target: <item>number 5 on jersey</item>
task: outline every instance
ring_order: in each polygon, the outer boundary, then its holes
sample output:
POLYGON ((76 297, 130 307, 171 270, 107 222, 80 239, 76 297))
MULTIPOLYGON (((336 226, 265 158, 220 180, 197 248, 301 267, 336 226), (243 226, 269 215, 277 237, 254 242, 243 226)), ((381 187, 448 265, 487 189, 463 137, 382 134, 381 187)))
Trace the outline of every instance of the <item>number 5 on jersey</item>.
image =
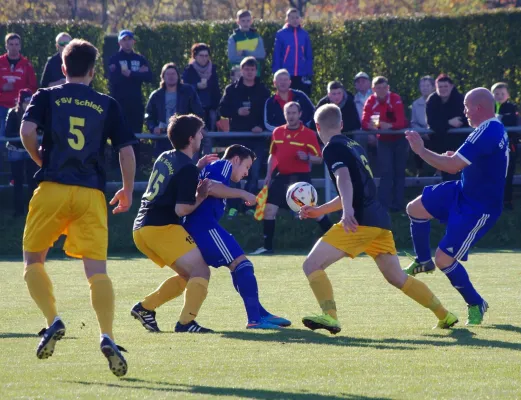
POLYGON ((68 138, 68 142, 71 148, 78 151, 82 150, 85 144, 85 137, 83 133, 79 128, 83 128, 85 125, 85 118, 74 117, 70 117, 69 120, 70 124, 69 131, 75 138, 68 138))
POLYGON ((146 193, 145 192, 144 196, 147 200, 151 201, 155 198, 158 193, 160 189, 160 184, 164 181, 165 177, 162 173, 158 175, 158 170, 154 170, 149 181, 149 182, 146 193))

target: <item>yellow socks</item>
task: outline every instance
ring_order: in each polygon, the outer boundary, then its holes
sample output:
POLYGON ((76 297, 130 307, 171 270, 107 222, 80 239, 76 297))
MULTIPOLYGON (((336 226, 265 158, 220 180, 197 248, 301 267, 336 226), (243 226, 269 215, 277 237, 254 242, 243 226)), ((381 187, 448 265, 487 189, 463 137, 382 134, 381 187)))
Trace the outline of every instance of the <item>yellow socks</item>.
POLYGON ((46 318, 48 327, 52 324, 57 314, 55 303, 55 298, 53 294, 53 287, 49 277, 44 268, 43 263, 35 263, 27 266, 24 273, 24 278, 31 296, 46 318))
POLYGON ((112 283, 107 274, 95 274, 88 279, 90 287, 91 297, 91 303, 96 313, 100 329, 101 334, 106 334, 112 339, 114 339, 112 330, 114 317, 115 298, 112 283))
POLYGON ((326 273, 322 270, 318 270, 311 273, 308 277, 309 283, 312 290, 320 306, 324 313, 328 314, 335 319, 337 319, 336 305, 333 294, 333 289, 330 281, 326 273))
POLYGON ((194 320, 198 313, 202 304, 207 296, 208 288, 209 281, 200 277, 196 277, 189 280, 186 286, 185 299, 184 306, 181 313, 179 320, 181 324, 185 325, 194 320))
POLYGON ((184 291, 187 285, 187 281, 183 278, 181 276, 177 275, 166 280, 153 292, 146 296, 145 298, 140 304, 146 309, 152 311, 167 302, 181 295, 184 291))
POLYGON ((443 306, 439 300, 426 285, 422 282, 410 276, 409 276, 403 287, 401 288, 402 292, 423 306, 431 310, 435 314, 438 319, 442 320, 447 316, 448 312, 443 306))

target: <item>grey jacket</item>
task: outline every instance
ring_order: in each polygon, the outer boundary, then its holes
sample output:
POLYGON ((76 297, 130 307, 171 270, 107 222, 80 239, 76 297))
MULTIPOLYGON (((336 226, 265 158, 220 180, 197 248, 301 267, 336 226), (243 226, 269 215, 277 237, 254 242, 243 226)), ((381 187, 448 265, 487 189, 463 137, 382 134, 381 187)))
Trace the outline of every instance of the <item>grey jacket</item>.
POLYGON ((417 99, 412 103, 411 124, 411 128, 428 128, 426 117, 426 99, 422 97, 417 99))

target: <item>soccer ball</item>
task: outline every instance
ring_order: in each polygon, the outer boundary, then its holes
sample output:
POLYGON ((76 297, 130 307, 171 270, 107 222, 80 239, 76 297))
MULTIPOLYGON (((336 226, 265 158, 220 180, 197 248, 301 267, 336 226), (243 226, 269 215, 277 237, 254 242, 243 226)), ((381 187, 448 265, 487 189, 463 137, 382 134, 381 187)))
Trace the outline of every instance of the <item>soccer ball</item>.
POLYGON ((305 182, 298 182, 291 185, 288 189, 286 195, 286 200, 288 205, 291 210, 295 212, 299 212, 301 207, 306 206, 312 206, 316 205, 317 199, 317 192, 315 188, 309 183, 305 182))

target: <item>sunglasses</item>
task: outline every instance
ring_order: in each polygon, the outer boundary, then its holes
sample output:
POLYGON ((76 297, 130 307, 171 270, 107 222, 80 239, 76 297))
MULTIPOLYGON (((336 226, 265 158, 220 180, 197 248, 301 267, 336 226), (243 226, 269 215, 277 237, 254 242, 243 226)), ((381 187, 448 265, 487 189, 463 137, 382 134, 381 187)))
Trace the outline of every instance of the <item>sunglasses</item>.
POLYGON ((70 42, 68 41, 64 41, 66 42, 58 42, 58 45, 62 47, 63 47, 67 46, 70 42))

